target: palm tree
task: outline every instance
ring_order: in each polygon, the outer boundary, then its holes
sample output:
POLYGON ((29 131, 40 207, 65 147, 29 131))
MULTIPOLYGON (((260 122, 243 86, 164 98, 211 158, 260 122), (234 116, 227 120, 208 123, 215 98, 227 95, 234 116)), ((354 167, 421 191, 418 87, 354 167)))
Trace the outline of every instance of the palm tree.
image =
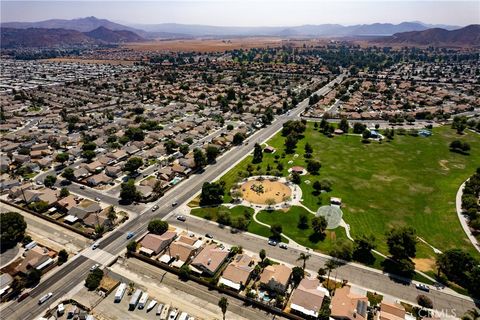
POLYGON ((475 308, 468 310, 462 317, 461 319, 464 320, 480 320, 480 311, 477 309, 473 309, 475 308))
POLYGON ((302 268, 304 272, 306 267, 306 262, 311 256, 312 255, 308 254, 302 252, 302 254, 301 252, 299 258, 297 258, 297 261, 303 260, 303 264, 302 268))
POLYGON ((218 305, 221 309, 223 316, 223 320, 225 320, 225 316, 227 309, 229 303, 228 302, 227 298, 223 297, 219 300, 218 305))
POLYGON ((327 290, 329 287, 329 283, 331 271, 338 267, 338 263, 333 259, 329 259, 325 264, 325 268, 328 270, 327 285, 327 290))

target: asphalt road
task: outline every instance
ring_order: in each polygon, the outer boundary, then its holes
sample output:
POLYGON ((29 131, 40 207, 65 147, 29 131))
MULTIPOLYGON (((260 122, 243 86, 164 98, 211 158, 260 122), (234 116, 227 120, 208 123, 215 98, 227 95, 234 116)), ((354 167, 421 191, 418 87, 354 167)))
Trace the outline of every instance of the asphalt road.
MULTIPOLYGON (((308 105, 308 98, 301 102, 287 114, 279 116, 270 126, 254 133, 248 140, 249 142, 230 150, 223 156, 218 159, 215 165, 207 166, 201 174, 196 174, 181 182, 174 188, 170 190, 159 200, 146 208, 142 205, 119 206, 117 198, 90 188, 80 189, 79 185, 74 183, 68 186, 70 190, 83 196, 94 198, 98 197, 103 202, 138 213, 138 215, 116 230, 108 234, 100 241, 99 250, 103 250, 113 255, 118 255, 130 240, 125 239, 128 232, 133 232, 138 236, 146 232, 148 223, 153 218, 163 218, 173 211, 172 202, 184 203, 200 191, 203 183, 212 181, 230 168, 252 151, 255 142, 262 142, 266 140, 282 128, 284 122, 299 116, 308 105), (154 212, 149 209, 155 204, 160 208, 154 212)), ((71 290, 80 282, 84 281, 87 272, 94 262, 86 257, 80 256, 75 262, 65 265, 50 278, 32 291, 32 297, 38 297, 50 292, 54 294, 50 301, 55 300, 71 290)), ((19 303, 15 302, 2 312, 2 319, 32 319, 48 306, 37 306, 37 300, 29 298, 19 303)), ((315 93, 323 96, 332 88, 334 83, 340 83, 345 76, 341 75, 315 93)), ((47 175, 42 174, 42 178, 47 175)))

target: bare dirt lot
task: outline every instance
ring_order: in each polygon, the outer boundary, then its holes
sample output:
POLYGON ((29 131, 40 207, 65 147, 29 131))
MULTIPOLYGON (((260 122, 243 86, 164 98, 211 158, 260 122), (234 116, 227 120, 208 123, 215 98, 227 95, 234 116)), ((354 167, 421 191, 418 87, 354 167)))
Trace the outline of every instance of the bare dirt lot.
POLYGON ((319 44, 320 42, 324 42, 327 40, 289 40, 278 38, 259 37, 257 38, 245 38, 223 39, 197 39, 175 40, 159 40, 147 42, 125 44, 124 47, 139 51, 157 51, 162 52, 171 51, 175 52, 182 51, 215 52, 236 49, 242 49, 266 47, 278 47, 286 45, 294 46, 298 47, 304 44, 309 45, 319 44))
POLYGON ((244 183, 241 188, 241 191, 243 195, 243 199, 252 203, 261 204, 267 204, 268 200, 271 199, 276 203, 283 202, 285 198, 291 197, 292 193, 291 189, 285 184, 281 182, 277 181, 263 180, 264 181, 252 180, 244 183))

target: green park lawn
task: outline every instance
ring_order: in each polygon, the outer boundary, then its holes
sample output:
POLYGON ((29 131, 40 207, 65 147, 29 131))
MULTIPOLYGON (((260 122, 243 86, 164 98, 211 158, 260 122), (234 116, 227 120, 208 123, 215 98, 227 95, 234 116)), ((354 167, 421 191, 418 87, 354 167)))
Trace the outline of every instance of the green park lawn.
MULTIPOLYGON (((284 137, 279 133, 267 142, 277 150, 274 154, 264 154, 262 163, 251 165, 252 157, 247 157, 220 179, 225 182, 227 191, 244 177, 249 176, 248 166, 253 175, 276 174, 278 162, 283 165, 280 175, 287 176, 289 167, 297 165, 306 167, 306 160, 303 156, 305 143, 309 142, 314 151, 312 159, 319 160, 322 164, 319 174, 302 176, 303 204, 314 211, 321 205, 328 204, 330 196, 342 198, 344 219, 351 227, 351 233, 354 238, 364 234, 374 234, 377 239, 378 250, 387 254, 385 232, 391 228, 406 225, 414 227, 418 235, 435 247, 443 251, 452 248, 461 248, 479 257, 464 233, 455 211, 455 198, 458 188, 476 169, 480 164, 480 135, 467 131, 461 136, 447 126, 433 129, 433 136, 427 138, 404 135, 395 135, 394 140, 389 142, 362 144, 360 136, 346 135, 329 138, 314 129, 313 123, 309 123, 303 139, 299 141, 296 150, 298 157, 284 154, 284 137), (332 191, 318 196, 313 194, 312 182, 328 177, 332 182, 332 191), (448 144, 456 138, 469 143, 472 149, 469 155, 450 152, 448 144)), ((311 243, 308 238, 308 234, 296 228, 298 220, 298 213, 295 208, 288 213, 259 213, 257 218, 264 223, 279 222, 283 224, 285 234, 300 243, 325 252, 329 248, 328 237, 321 243, 311 243)), ((422 258, 434 258, 434 252, 426 245, 419 243, 417 257, 422 258)), ((336 229, 335 233, 337 238, 345 238, 343 229, 336 229)), ((224 198, 225 203, 232 200, 228 194, 224 198)))

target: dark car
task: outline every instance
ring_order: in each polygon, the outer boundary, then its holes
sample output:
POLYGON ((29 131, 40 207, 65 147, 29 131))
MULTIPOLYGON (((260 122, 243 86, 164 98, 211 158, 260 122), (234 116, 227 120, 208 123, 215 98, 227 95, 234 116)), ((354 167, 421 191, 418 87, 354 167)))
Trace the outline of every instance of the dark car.
POLYGON ((213 235, 212 235, 208 233, 204 235, 206 236, 204 237, 211 239, 213 239, 213 235))
POLYGON ((21 302, 22 301, 28 297, 30 296, 30 292, 26 292, 22 294, 18 297, 17 302, 21 302))
POLYGON ((128 232, 127 235, 127 239, 132 239, 130 238, 134 237, 135 234, 132 232, 128 232))

